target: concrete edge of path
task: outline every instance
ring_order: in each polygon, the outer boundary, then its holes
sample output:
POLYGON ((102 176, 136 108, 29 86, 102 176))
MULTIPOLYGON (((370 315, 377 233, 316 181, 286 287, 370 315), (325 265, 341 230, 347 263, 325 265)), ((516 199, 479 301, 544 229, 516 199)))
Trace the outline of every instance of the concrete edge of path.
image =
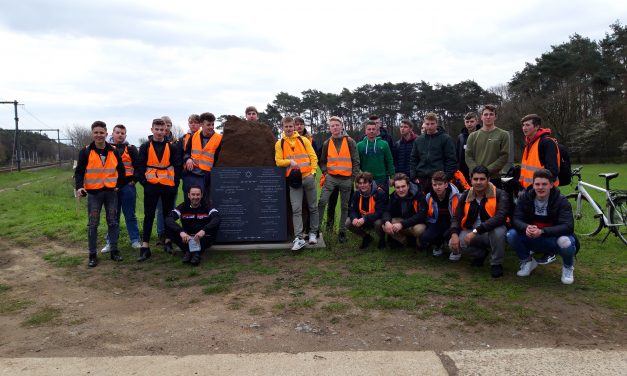
POLYGON ((438 356, 433 351, 417 352, 410 351, 388 352, 384 351, 344 352, 336 352, 280 353, 194 355, 180 357, 172 356, 129 356, 125 357, 63 358, 0 358, 0 375, 44 375, 49 376, 64 375, 216 375, 338 375, 448 375, 438 356))
POLYGON ((106 357, 0 358, 0 375, 170 375, 325 375, 540 375, 624 375, 627 368, 627 352, 620 350, 605 351, 597 350, 576 350, 536 348, 527 349, 461 350, 441 353, 439 357, 434 351, 352 351, 290 353, 227 354, 176 356, 138 356, 106 357))

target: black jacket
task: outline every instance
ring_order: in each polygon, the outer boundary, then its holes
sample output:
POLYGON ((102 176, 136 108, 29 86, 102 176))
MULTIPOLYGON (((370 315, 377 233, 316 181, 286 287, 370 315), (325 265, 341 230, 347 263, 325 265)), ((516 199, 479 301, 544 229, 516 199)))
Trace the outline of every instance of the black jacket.
POLYGON ((220 218, 217 210, 209 207, 206 203, 202 202, 198 208, 193 208, 189 203, 182 203, 172 210, 166 218, 165 223, 167 229, 177 234, 184 230, 189 235, 194 235, 201 230, 205 230, 205 236, 215 235, 220 223, 220 218), (181 225, 175 222, 180 219, 181 225))
MULTIPOLYGON (((158 159, 162 158, 165 148, 166 141, 162 142, 153 141, 149 136, 149 140, 140 146, 138 157, 137 167, 135 170, 135 177, 142 185, 146 184, 145 172, 148 159, 148 151, 151 142, 155 150, 155 153, 158 159)), ((178 186, 181 174, 182 166, 182 159, 181 161, 182 154, 179 149, 177 144, 171 142, 170 147, 170 164, 174 167, 175 179, 175 186, 178 186)))
POLYGON ((436 133, 432 135, 423 134, 414 141, 410 159, 410 177, 413 181, 416 178, 430 178, 433 173, 440 170, 444 172, 449 180, 452 179, 457 169, 457 162, 455 152, 455 147, 451 138, 443 129, 439 127, 436 133))
MULTIPOLYGON (((363 216, 365 223, 372 223, 381 218, 386 208, 388 199, 388 195, 383 189, 379 189, 373 180, 372 188, 370 195, 362 199, 362 206, 364 210, 369 210, 369 198, 374 195, 375 205, 375 213, 363 216)), ((359 208, 359 200, 362 195, 357 191, 355 191, 352 196, 348 214, 351 221, 355 219, 362 218, 359 208)))
POLYGON ((567 199, 560 193, 559 189, 555 187, 551 189, 547 210, 548 217, 535 216, 535 207, 534 202, 536 195, 532 185, 530 186, 520 194, 515 208, 512 222, 514 227, 520 232, 524 234, 528 225, 536 224, 544 230, 543 236, 554 237, 572 235, 574 231, 574 224, 572 208, 567 199))
POLYGON ((408 194, 402 198, 398 196, 396 192, 393 192, 390 196, 388 205, 382 217, 384 223, 389 221, 393 218, 402 218, 401 223, 404 229, 420 223, 425 223, 427 212, 427 204, 424 195, 417 185, 411 182, 408 194), (417 202, 418 206, 418 210, 414 210, 414 202, 417 202))
POLYGON ((406 174, 408 177, 411 175, 410 170, 410 159, 414 141, 417 137, 412 131, 412 136, 410 140, 406 140, 402 137, 394 143, 393 159, 394 159, 395 170, 397 173, 401 172, 406 174))
MULTIPOLYGON (((84 188, 84 177, 89 157, 91 150, 97 150, 94 141, 91 144, 80 150, 74 176, 75 180, 75 189, 84 188)), ((114 151, 114 154, 117 160, 117 166, 116 168, 118 175, 116 186, 118 188, 123 186, 124 182, 125 170, 119 153, 109 143, 105 143, 105 149, 108 153, 109 150, 114 151)), ((102 189, 88 190, 88 192, 94 193, 109 189, 111 188, 100 188, 102 189)))
MULTIPOLYGON (((510 207, 510 201, 506 192, 495 187, 490 182, 486 196, 482 199, 479 205, 474 198, 474 193, 472 188, 462 193, 455 214, 451 219, 451 233, 458 234, 462 231, 461 223, 464 216, 464 210, 467 199, 470 202, 468 218, 466 223, 470 225, 474 224, 479 214, 482 221, 477 228, 478 234, 489 232, 498 227, 505 224, 510 207), (485 208, 488 195, 496 195, 496 213, 490 218, 485 208)), ((467 227, 466 230, 472 229, 467 227)))
MULTIPOLYGON (((138 149, 133 145, 129 144, 126 142, 122 144, 116 144, 112 145, 116 148, 121 160, 123 154, 125 150, 128 150, 128 153, 131 159, 134 170, 138 168, 137 161, 138 163, 138 149)), ((125 185, 132 181, 137 181, 135 175, 129 176, 127 177, 124 173, 122 176, 122 185, 125 185)))

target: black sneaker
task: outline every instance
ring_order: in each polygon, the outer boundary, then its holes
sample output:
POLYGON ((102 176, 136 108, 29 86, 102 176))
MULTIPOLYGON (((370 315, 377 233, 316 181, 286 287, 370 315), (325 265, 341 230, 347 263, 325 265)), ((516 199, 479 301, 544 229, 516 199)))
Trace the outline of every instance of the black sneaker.
POLYGON ((137 260, 137 262, 143 262, 147 260, 151 257, 151 252, 149 247, 141 247, 140 250, 140 255, 137 260))
POLYGON ((386 247, 386 243, 385 236, 381 236, 378 243, 377 248, 381 250, 385 249, 386 247))
POLYGON ((543 254, 545 255, 541 258, 536 260, 537 264, 542 265, 547 265, 557 260, 557 258, 555 254, 543 254))
POLYGON ((169 254, 173 254, 173 250, 172 243, 170 242, 168 242, 164 244, 164 252, 169 254))
POLYGON ((338 242, 341 243, 345 243, 347 241, 345 232, 340 232, 338 238, 338 242))
POLYGON ((366 234, 367 235, 363 236, 361 245, 360 245, 359 249, 365 249, 369 246, 373 239, 372 235, 366 234))
POLYGON ((89 254, 88 268, 89 267, 95 267, 98 265, 98 261, 97 254, 89 254))
POLYGON ((111 250, 110 255, 111 260, 116 261, 122 261, 123 259, 120 255, 118 250, 111 250))
POLYGON ((200 252, 194 252, 191 258, 190 263, 190 264, 194 266, 198 266, 200 263, 201 259, 200 252))
POLYGON ((501 265, 492 265, 491 268, 491 274, 492 278, 499 278, 503 276, 503 266, 501 265))
POLYGON ((190 263, 191 257, 192 256, 190 252, 185 252, 184 256, 182 258, 182 262, 185 263, 190 263))
POLYGON ((471 266, 476 267, 483 267, 484 263, 486 257, 484 256, 482 257, 478 257, 474 258, 471 262, 471 266))

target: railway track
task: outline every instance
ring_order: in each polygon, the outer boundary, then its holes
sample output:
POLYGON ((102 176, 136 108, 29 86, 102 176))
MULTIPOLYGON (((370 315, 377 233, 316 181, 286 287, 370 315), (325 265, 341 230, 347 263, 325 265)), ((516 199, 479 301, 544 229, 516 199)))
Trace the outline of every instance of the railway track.
MULTIPOLYGON (((32 170, 46 168, 50 167, 59 166, 59 162, 50 162, 52 163, 48 163, 33 165, 25 166, 21 166, 21 170, 32 170)), ((17 167, 0 167, 0 173, 17 172, 17 167)), ((62 161, 61 165, 66 165, 70 163, 72 163, 72 161, 62 161)))

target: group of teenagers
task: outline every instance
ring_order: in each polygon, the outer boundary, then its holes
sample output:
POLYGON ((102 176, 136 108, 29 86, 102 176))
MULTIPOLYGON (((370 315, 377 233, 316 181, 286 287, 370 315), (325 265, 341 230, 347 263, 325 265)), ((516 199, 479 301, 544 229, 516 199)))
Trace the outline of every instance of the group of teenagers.
MULTIPOLYGON (((519 277, 527 276, 540 264, 550 264, 560 254, 563 261, 561 282, 571 284, 574 280, 574 257, 578 244, 574 236, 572 209, 558 188, 559 151, 547 128, 541 128, 541 118, 533 113, 520 120, 526 143, 521 164, 520 184, 523 188, 514 207, 508 194, 501 189, 501 171, 509 159, 509 133, 496 126, 496 106, 486 104, 478 114, 469 113, 464 117, 465 126, 456 143, 438 124, 438 115, 429 112, 423 119, 420 136, 415 134, 411 120, 401 120, 399 141, 394 142, 377 117, 372 115, 365 123, 363 139, 357 142, 345 133, 342 119, 333 115, 327 122, 331 136, 317 149, 301 118, 284 117, 281 121, 281 134, 275 145, 275 165, 285 168, 294 232, 292 251, 317 243, 324 213, 327 208, 327 229, 332 230, 338 197, 340 202, 338 243, 347 242, 346 229, 361 238, 361 249, 367 249, 377 235, 379 248, 413 246, 441 258, 445 243, 450 250, 449 259, 456 262, 464 255, 471 257, 473 266, 482 266, 489 255, 492 278, 502 277, 506 242, 520 258, 519 277), (303 205, 308 208, 308 217, 303 222, 303 205), (318 197, 317 184, 322 188, 318 197)), ((153 119, 150 138, 137 149, 126 142, 126 131, 124 125, 115 125, 110 144, 105 123, 97 121, 92 124, 92 143, 80 151, 75 174, 76 193, 88 196, 88 227, 89 267, 97 266, 97 231, 101 209, 105 207, 108 229, 106 246, 101 250, 116 261, 122 260, 117 246, 120 212, 124 213, 132 247, 139 250, 139 262, 149 259, 152 227, 156 215, 159 238, 166 252, 172 253, 174 243, 183 251, 183 262, 199 265, 203 251, 214 243, 221 220, 209 197, 212 168, 219 155, 222 136, 214 131, 215 116, 209 112, 188 117, 189 131, 177 141, 170 132, 172 121, 167 117, 153 119), (141 240, 135 215, 136 182, 144 186, 144 219, 141 240), (180 179, 183 183, 184 201, 174 208, 180 179)), ((245 112, 247 121, 258 121, 258 111, 250 105, 245 112)))

